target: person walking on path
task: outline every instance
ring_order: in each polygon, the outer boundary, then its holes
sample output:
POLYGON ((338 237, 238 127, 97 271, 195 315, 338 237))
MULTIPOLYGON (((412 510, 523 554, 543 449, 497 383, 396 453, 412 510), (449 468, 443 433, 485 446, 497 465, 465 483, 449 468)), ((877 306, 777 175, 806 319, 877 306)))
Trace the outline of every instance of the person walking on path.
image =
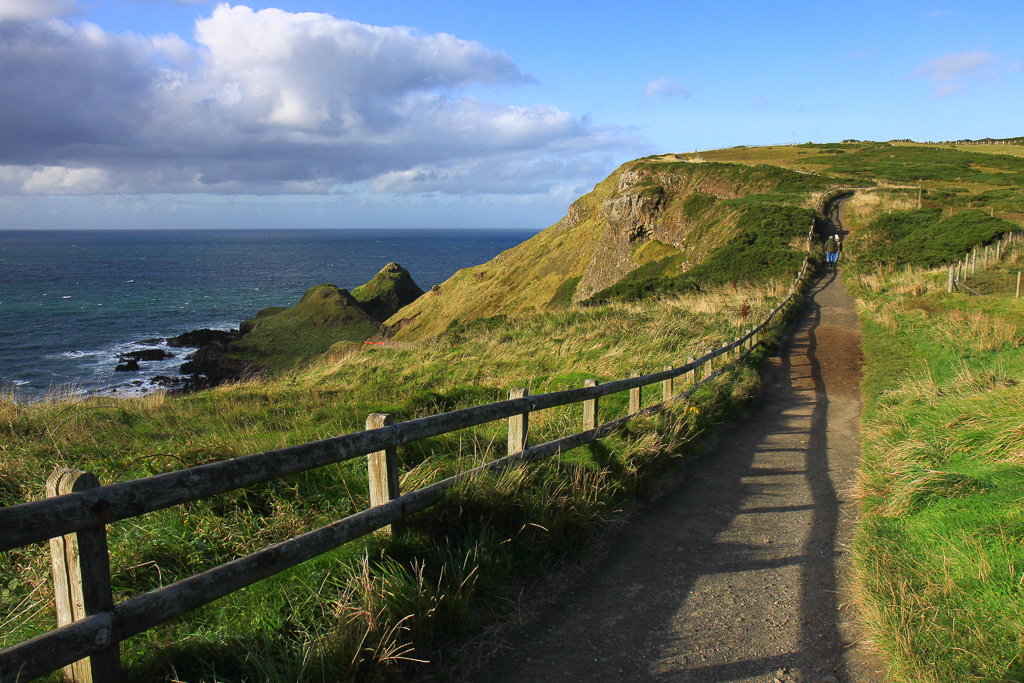
POLYGON ((841 247, 838 239, 838 235, 831 235, 826 242, 824 248, 827 265, 834 265, 837 263, 839 254, 841 247))

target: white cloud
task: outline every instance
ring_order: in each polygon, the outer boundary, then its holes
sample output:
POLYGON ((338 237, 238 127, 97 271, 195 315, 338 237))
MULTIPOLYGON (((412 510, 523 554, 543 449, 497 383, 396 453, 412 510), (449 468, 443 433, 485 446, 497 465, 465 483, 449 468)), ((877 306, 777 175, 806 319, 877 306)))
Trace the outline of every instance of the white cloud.
POLYGON ((645 96, 644 101, 649 102, 658 99, 665 99, 671 97, 680 97, 687 98, 691 97, 691 93, 686 89, 673 83, 665 78, 658 78, 647 83, 645 90, 645 96))
POLYGON ((410 28, 369 26, 317 13, 292 13, 221 4, 196 24, 196 48, 175 35, 145 36, 109 34, 93 24, 50 21, 0 22, 0 70, 9 75, 0 81, 0 162, 7 170, 0 178, 0 191, 9 193, 126 192, 298 193, 332 191, 343 184, 377 179, 372 186, 398 192, 546 192, 549 185, 576 182, 571 175, 587 168, 594 156, 639 146, 636 138, 622 131, 599 129, 552 106, 503 106, 474 98, 469 92, 478 85, 513 86, 532 82, 505 54, 447 34, 424 35, 410 28), (561 165, 548 162, 555 153, 569 155, 561 165), (427 173, 445 182, 415 182, 427 173))
POLYGON ((75 10, 75 0, 0 0, 0 21, 9 20, 30 20, 47 19, 68 14, 75 10))
POLYGON ((928 79, 932 84, 936 95, 943 96, 965 91, 969 83, 991 79, 999 75, 1006 67, 999 58, 990 53, 978 51, 947 55, 924 63, 914 72, 913 77, 928 79))

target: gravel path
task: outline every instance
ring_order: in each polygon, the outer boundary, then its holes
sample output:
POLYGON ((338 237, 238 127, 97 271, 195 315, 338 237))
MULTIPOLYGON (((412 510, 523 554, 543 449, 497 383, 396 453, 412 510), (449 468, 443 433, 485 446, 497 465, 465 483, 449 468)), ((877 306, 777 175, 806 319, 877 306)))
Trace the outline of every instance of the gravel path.
POLYGON ((813 289, 805 311, 779 356, 769 362, 764 372, 763 398, 735 427, 727 430, 686 471, 683 479, 621 527, 604 558, 573 587, 470 678, 474 681, 712 681, 882 682, 884 666, 859 642, 856 620, 849 598, 851 541, 857 507, 851 494, 860 454, 860 334, 853 301, 835 270, 825 270, 813 289))

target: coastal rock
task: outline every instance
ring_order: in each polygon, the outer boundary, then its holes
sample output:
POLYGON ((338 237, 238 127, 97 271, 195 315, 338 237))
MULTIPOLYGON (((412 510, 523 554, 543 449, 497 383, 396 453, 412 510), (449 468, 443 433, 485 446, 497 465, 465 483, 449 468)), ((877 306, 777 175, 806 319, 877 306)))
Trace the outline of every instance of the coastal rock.
POLYGON ((225 346, 218 344, 212 344, 201 348, 188 357, 187 361, 180 366, 181 375, 189 375, 182 383, 181 388, 183 392, 195 391, 216 386, 229 381, 236 381, 255 375, 262 370, 261 366, 239 359, 230 357, 225 354, 225 346))
POLYGON ((119 354, 118 358, 120 362, 135 361, 158 361, 173 358, 175 355, 156 347, 151 349, 146 349, 119 354))
POLYGON ((115 368, 115 372, 135 372, 140 370, 140 366, 138 360, 130 359, 125 362, 117 365, 115 368))
POLYGON ((199 348, 213 343, 228 344, 238 339, 239 335, 238 330, 217 330, 206 328, 193 330, 174 337, 168 338, 166 342, 168 346, 178 348, 182 347, 199 348))

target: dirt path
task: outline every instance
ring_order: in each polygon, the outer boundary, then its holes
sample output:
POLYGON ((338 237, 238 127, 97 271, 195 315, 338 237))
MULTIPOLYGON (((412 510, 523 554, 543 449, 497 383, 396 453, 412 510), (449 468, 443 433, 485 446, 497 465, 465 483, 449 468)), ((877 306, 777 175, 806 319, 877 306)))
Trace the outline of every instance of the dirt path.
POLYGON ((686 470, 685 479, 642 511, 620 530, 606 557, 573 588, 555 602, 541 620, 521 632, 470 681, 882 681, 881 664, 861 647, 849 598, 850 550, 856 508, 851 492, 860 455, 860 333, 852 299, 834 270, 826 270, 814 287, 804 314, 780 355, 765 367, 764 399, 686 470))

